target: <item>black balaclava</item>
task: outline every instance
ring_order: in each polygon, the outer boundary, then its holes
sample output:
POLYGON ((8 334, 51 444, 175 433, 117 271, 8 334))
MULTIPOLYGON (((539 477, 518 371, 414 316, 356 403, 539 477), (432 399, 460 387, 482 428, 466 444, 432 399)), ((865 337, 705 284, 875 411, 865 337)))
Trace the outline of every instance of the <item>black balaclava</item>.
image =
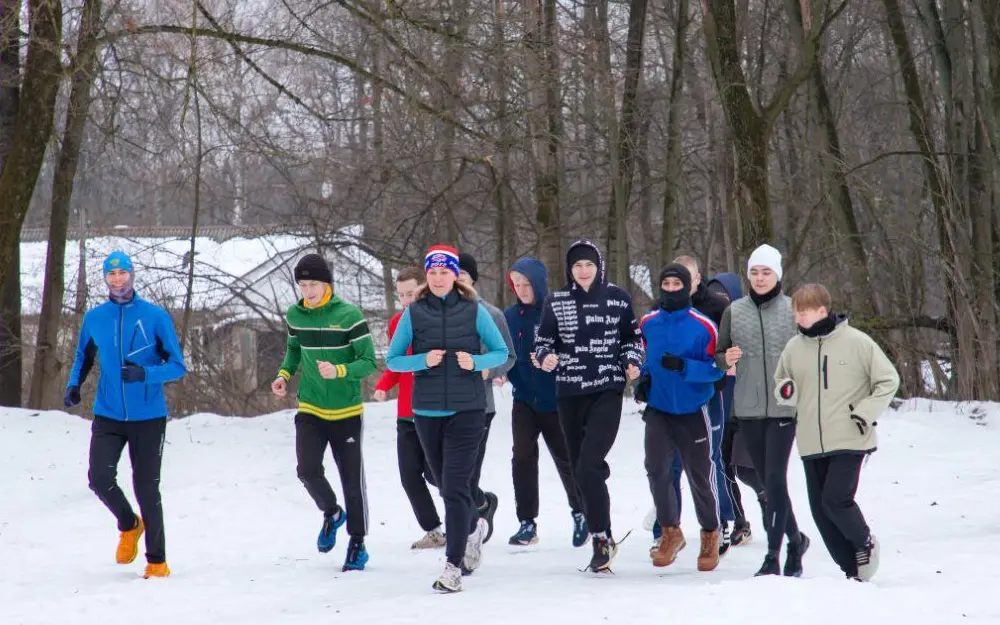
POLYGON ((668 277, 672 277, 680 279, 683 285, 682 289, 670 292, 663 290, 661 285, 659 294, 660 300, 660 307, 667 312, 671 312, 687 308, 691 306, 691 275, 688 269, 684 265, 677 263, 673 263, 666 266, 660 274, 660 285, 668 277))

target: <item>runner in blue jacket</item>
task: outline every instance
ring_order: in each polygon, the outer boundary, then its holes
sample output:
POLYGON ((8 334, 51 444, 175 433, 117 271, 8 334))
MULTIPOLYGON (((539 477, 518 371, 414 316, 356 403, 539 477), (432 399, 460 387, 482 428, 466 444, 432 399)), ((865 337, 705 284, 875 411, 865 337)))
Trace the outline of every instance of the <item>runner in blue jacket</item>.
POLYGON ((715 392, 715 384, 726 373, 715 365, 715 348, 719 333, 711 319, 694 309, 691 303, 691 274, 683 264, 671 263, 660 275, 660 308, 643 317, 641 325, 646 357, 636 395, 637 400, 648 403, 642 417, 645 422, 645 465, 660 525, 664 532, 649 552, 654 566, 669 566, 686 543, 680 527, 680 509, 671 466, 675 450, 679 451, 688 476, 701 533, 701 547, 698 559, 698 570, 711 571, 719 564, 719 498, 712 449, 711 425, 707 405, 715 392))
POLYGON ((536 518, 539 512, 539 490, 538 473, 539 453, 538 438, 542 437, 551 455, 567 496, 573 520, 572 544, 576 547, 585 545, 589 537, 583 507, 582 497, 573 475, 567 444, 560 424, 557 409, 555 373, 542 371, 534 362, 535 340, 547 291, 547 272, 542 262, 534 258, 522 258, 515 262, 508 274, 508 281, 519 301, 503 311, 516 353, 516 363, 506 374, 513 388, 512 427, 513 444, 512 475, 519 529, 509 540, 510 545, 527 546, 538 542, 536 518))
POLYGON ((166 577, 171 573, 165 559, 163 515, 159 485, 167 412, 163 384, 183 378, 186 369, 172 321, 166 310, 139 297, 134 291, 134 273, 131 260, 124 252, 114 251, 104 262, 105 281, 109 288, 109 300, 85 313, 64 400, 65 407, 76 406, 81 400, 80 388, 87 378, 96 358, 100 363, 89 457, 89 486, 117 519, 120 537, 115 559, 120 565, 135 561, 140 537, 146 535, 146 577, 166 577), (133 485, 142 516, 138 517, 116 481, 118 462, 127 443, 133 471, 133 485))

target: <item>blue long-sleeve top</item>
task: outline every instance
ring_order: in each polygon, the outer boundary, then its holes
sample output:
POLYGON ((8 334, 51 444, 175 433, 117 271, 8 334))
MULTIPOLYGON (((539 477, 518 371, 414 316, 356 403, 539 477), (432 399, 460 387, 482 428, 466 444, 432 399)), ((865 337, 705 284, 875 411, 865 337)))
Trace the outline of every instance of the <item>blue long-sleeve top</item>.
POLYGON ((167 408, 162 384, 183 378, 187 371, 171 318, 166 310, 135 295, 133 299, 124 303, 108 301, 87 312, 80 330, 74 363, 66 387, 80 386, 84 383, 95 361, 100 362, 100 376, 93 410, 95 415, 122 421, 134 421, 167 417, 167 408), (121 372, 122 366, 129 363, 141 366, 145 371, 145 381, 132 383, 123 382, 121 372))
MULTIPOLYGON (((413 339, 413 330, 409 307, 402 314, 386 354, 386 365, 392 372, 411 373, 427 369, 426 353, 407 355, 413 339)), ((508 357, 508 349, 499 329, 486 308, 480 303, 477 308, 476 329, 487 350, 484 354, 472 354, 475 371, 493 369, 505 363, 508 357)), ((453 411, 438 411, 413 409, 414 414, 421 416, 448 416, 456 413, 453 411)))

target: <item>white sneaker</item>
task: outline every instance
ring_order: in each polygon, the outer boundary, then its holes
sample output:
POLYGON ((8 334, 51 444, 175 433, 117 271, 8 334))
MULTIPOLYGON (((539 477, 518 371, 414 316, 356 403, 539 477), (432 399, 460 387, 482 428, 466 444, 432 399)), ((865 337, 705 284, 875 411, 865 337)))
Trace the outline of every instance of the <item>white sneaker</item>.
POLYGON ((645 517, 643 523, 643 529, 650 532, 652 531, 657 521, 657 512, 655 506, 649 510, 649 511, 645 517))
POLYGON ((411 549, 434 549, 444 547, 446 544, 446 539, 440 528, 440 527, 429 531, 420 539, 411 545, 411 549))
POLYGON ((867 548, 856 553, 857 573, 858 579, 866 582, 871 580, 877 571, 879 564, 879 545, 873 534, 869 539, 869 544, 867 548))
POLYGON ((469 571, 475 571, 480 565, 482 554, 482 548, 485 537, 488 531, 488 525, 485 519, 479 518, 475 529, 468 537, 462 566, 469 571))
POLYGON ((446 562, 444 571, 434 583, 433 588, 438 591, 448 593, 458 592, 462 590, 461 576, 462 577, 460 568, 455 566, 449 562, 446 562))

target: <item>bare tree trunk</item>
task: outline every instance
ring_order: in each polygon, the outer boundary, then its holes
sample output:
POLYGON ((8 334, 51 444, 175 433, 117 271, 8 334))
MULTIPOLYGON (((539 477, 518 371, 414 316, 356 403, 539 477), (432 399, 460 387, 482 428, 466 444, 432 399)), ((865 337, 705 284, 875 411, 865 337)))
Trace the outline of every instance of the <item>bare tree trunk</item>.
POLYGON ((496 264, 501 275, 497 282, 494 302, 501 307, 511 300, 510 293, 503 275, 513 262, 516 251, 516 226, 513 217, 513 207, 509 199, 510 179, 510 154, 513 138, 513 127, 510 116, 509 103, 510 73, 508 65, 509 56, 505 40, 504 29, 507 23, 503 10, 503 0, 496 0, 493 18, 493 29, 492 50, 495 60, 495 82, 494 86, 497 105, 496 113, 498 130, 497 150, 499 154, 499 172, 492 159, 488 159, 493 185, 493 195, 496 212, 496 264))
POLYGON ((560 75, 558 50, 556 46, 557 6, 556 0, 526 0, 525 5, 525 38, 528 62, 529 106, 529 125, 534 155, 533 168, 537 227, 539 232, 538 253, 548 270, 549 286, 555 288, 563 283, 563 262, 559 206, 560 198, 560 165, 563 136, 562 107, 559 80, 560 75))
POLYGON ((942 176, 943 208, 946 212, 940 219, 948 230, 956 257, 947 256, 945 260, 953 265, 946 278, 952 289, 952 314, 957 330, 957 343, 953 357, 953 390, 961 397, 975 397, 986 400, 995 399, 1000 393, 1000 376, 995 365, 997 352, 996 335, 997 317, 993 289, 992 195, 988 187, 996 160, 985 144, 988 124, 984 122, 984 114, 988 115, 987 97, 980 98, 975 29, 965 3, 958 0, 946 0, 941 4, 927 0, 920 0, 920 18, 933 52, 944 111, 947 176, 942 176))
POLYGON ((987 78, 983 87, 985 91, 984 102, 984 115, 990 135, 990 141, 995 159, 1000 159, 1000 4, 991 0, 977 0, 976 3, 982 16, 986 55, 988 59, 985 73, 987 78))
MULTIPOLYGON (((858 317, 867 317, 877 314, 878 306, 869 268, 865 248, 848 185, 845 161, 833 108, 829 95, 821 63, 816 62, 810 75, 810 86, 815 96, 814 102, 820 128, 817 134, 822 144, 820 159, 823 166, 826 196, 831 206, 832 221, 838 241, 837 250, 846 249, 849 258, 847 264, 854 292, 858 297, 854 298, 852 309, 858 317)), ((805 34, 802 29, 801 3, 796 0, 784 0, 789 24, 799 45, 804 44, 805 34)), ((797 228, 793 225, 789 232, 794 232, 797 228)))
POLYGON ((2 173, 7 156, 12 148, 17 122, 20 87, 20 19, 21 0, 0 0, 0 173, 2 173))
MULTIPOLYGON (((981 12, 986 64, 985 70, 976 73, 986 77, 977 81, 982 92, 980 109, 988 131, 992 150, 991 202, 992 206, 992 222, 991 233, 993 254, 992 267, 993 282, 991 291, 993 305, 1000 301, 1000 4, 991 0, 977 0, 976 4, 981 12)), ((995 335, 993 347, 1000 361, 1000 337, 995 335)), ((993 368, 1000 370, 1000 363, 993 368)), ((984 297, 986 292, 981 292, 979 296, 984 297)))
POLYGON ((188 258, 188 270, 187 283, 181 328, 180 338, 182 353, 185 348, 190 327, 190 321, 193 304, 193 294, 196 258, 196 244, 201 204, 201 193, 204 155, 202 118, 198 80, 194 65, 196 57, 192 51, 192 65, 191 88, 193 96, 196 130, 196 146, 194 180, 194 201, 188 258))
MULTIPOLYGON (((680 108, 684 77, 684 66, 686 62, 687 28, 690 24, 689 5, 688 0, 678 0, 675 26, 674 47, 672 60, 666 131, 666 175, 663 202, 662 230, 657 271, 673 258, 676 238, 677 206, 677 191, 682 177, 681 164, 681 154, 680 118, 682 113, 680 108)), ((659 287, 653 275, 656 271, 650 270, 655 295, 659 287)))
MULTIPOLYGON (((453 118, 458 108, 458 93, 466 51, 460 42, 465 41, 469 23, 469 0, 453 0, 450 11, 446 11, 451 35, 446 42, 441 64, 442 80, 438 87, 438 109, 447 112, 449 118, 453 118)), ((456 209, 453 190, 457 177, 461 175, 460 169, 455 167, 456 158, 454 153, 456 132, 454 124, 444 122, 440 123, 439 188, 443 190, 440 201, 443 206, 437 212, 438 240, 445 239, 451 246, 460 247, 460 233, 455 215, 456 209), (441 219, 445 221, 442 229, 441 219)))
POLYGON ((74 312, 78 319, 81 320, 87 309, 88 294, 89 290, 87 280, 86 257, 87 224, 86 217, 86 209, 84 205, 80 205, 79 212, 78 237, 78 252, 79 262, 77 282, 76 297, 74 312))
MULTIPOLYGON (((0 172, 2 172, 8 156, 13 146, 19 108, 20 62, 19 50, 20 42, 20 0, 0 0, 0 172)), ((16 264, 13 273, 14 277, 0 295, 0 406, 19 406, 21 399, 21 361, 18 350, 20 341, 20 254, 18 245, 18 251, 14 258, 16 264)))
POLYGON ((994 264, 1000 253, 993 240, 994 214, 998 212, 995 194, 998 166, 996 154, 988 144, 989 131, 987 119, 992 115, 988 102, 989 96, 982 87, 979 68, 984 56, 980 54, 981 46, 974 28, 969 28, 970 45, 957 52, 966 56, 970 76, 969 91, 972 101, 972 123, 966 144, 968 149, 967 178, 972 248, 971 271, 975 297, 975 314, 978 319, 978 346, 973 355, 979 380, 977 397, 984 400, 997 401, 1000 397, 1000 347, 998 343, 998 302, 995 295, 996 274, 994 264))
POLYGON ((769 193, 768 170, 768 145, 775 121, 788 104, 798 87, 808 78, 817 59, 819 42, 826 25, 833 16, 827 16, 827 0, 801 0, 805 17, 801 26, 805 36, 800 46, 799 63, 794 72, 779 84, 771 101, 759 111, 751 96, 740 56, 736 10, 734 0, 702 0, 704 33, 712 72, 735 144, 737 169, 736 191, 741 223, 739 250, 744 259, 753 248, 762 243, 773 241, 774 235, 769 193))
POLYGON ((86 0, 83 5, 71 91, 66 117, 63 139, 54 174, 46 262, 46 270, 28 406, 39 409, 48 409, 58 406, 53 395, 45 392, 57 387, 51 383, 62 376, 58 347, 65 286, 65 255, 72 197, 84 131, 91 104, 91 88, 95 78, 95 62, 98 46, 96 39, 100 26, 101 0, 86 0))
POLYGON ((61 69, 61 45, 62 7, 60 0, 29 0, 28 5, 30 33, 14 133, 0 174, 0 295, 3 303, 0 318, 0 386, 3 394, 0 401, 9 405, 21 406, 22 368, 20 332, 20 233, 43 162, 48 141, 51 135, 61 69))
MULTIPOLYGON (((375 206, 375 213, 380 216, 385 214, 385 189, 390 177, 390 171, 385 149, 385 111, 384 88, 381 82, 372 80, 372 137, 374 152, 376 175, 373 180, 380 188, 376 191, 375 206)), ((390 254, 385 253, 382 260, 382 276, 385 293, 386 310, 390 319, 396 312, 395 282, 391 264, 388 260, 390 254)), ((383 65, 382 58, 382 51, 377 48, 372 51, 372 74, 381 75, 383 65)), ((382 249, 387 252, 392 249, 392 242, 382 237, 382 249)), ((387 230, 382 227, 381 220, 376 220, 376 228, 381 234, 387 230)))
MULTIPOLYGON (((923 90, 903 17, 897 0, 883 0, 889 32, 899 61, 908 107, 911 133, 923 158, 924 170, 931 202, 935 211, 944 270, 943 282, 945 287, 948 314, 954 328, 958 330, 953 340, 953 356, 961 354, 966 347, 973 348, 965 338, 969 331, 962 331, 962 326, 968 327, 974 321, 968 318, 962 319, 959 310, 964 306, 960 300, 960 290, 965 290, 958 242, 950 214, 947 188, 936 162, 936 151, 927 111, 924 102, 923 90)), ((963 390, 968 388, 973 371, 966 371, 961 358, 953 358, 952 377, 950 391, 951 396, 964 396, 963 390)))
POLYGON ((612 77, 609 27, 608 20, 608 0, 600 0, 598 11, 600 32, 599 49, 605 108, 605 121, 609 135, 610 161, 612 169, 612 193, 609 226, 608 257, 610 261, 610 274, 615 282, 624 288, 631 290, 628 232, 628 213, 635 162, 635 146, 640 119, 638 113, 637 96, 641 83, 647 0, 630 0, 629 25, 626 43, 623 93, 621 106, 620 123, 614 111, 614 85, 612 77))

